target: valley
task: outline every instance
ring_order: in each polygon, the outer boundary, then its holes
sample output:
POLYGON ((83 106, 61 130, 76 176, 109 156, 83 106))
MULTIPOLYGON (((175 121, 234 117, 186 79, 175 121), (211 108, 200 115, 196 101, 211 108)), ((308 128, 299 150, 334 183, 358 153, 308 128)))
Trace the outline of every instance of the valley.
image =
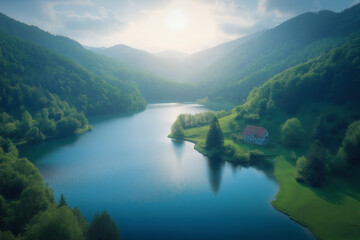
MULTIPOLYGON (((0 239, 12 240, 49 239, 101 239, 99 231, 109 235, 105 239, 214 239, 358 239, 360 234, 360 180, 358 176, 360 160, 360 4, 353 4, 342 11, 336 12, 325 10, 309 12, 292 17, 277 25, 190 54, 178 51, 151 52, 120 44, 109 47, 91 47, 61 35, 55 35, 38 27, 25 24, 0 12, 0 239), (266 141, 263 140, 256 129, 266 131, 266 141)), ((181 12, 175 11, 173 31, 186 22, 181 12)))

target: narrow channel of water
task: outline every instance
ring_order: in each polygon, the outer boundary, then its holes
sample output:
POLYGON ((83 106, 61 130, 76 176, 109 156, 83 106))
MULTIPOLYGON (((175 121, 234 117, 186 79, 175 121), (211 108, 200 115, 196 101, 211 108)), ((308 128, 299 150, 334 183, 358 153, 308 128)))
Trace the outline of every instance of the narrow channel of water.
POLYGON ((180 113, 197 113, 207 111, 204 107, 194 104, 150 104, 144 112, 132 115, 115 115, 92 118, 93 131, 77 136, 53 140, 20 148, 21 154, 34 161, 45 179, 53 189, 57 199, 63 192, 70 207, 78 206, 89 221, 97 211, 107 210, 117 223, 123 239, 280 239, 315 239, 310 232, 273 208, 270 203, 274 198, 279 188, 269 169, 265 167, 253 168, 234 167, 229 164, 210 160, 193 149, 192 143, 171 140, 167 138, 171 125, 180 113))

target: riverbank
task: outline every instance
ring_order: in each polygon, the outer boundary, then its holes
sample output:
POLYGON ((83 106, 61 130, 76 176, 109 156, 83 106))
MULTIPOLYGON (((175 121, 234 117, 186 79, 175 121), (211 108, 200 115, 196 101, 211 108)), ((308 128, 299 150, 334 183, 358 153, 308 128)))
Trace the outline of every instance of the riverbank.
MULTIPOLYGON (((292 219, 309 229, 318 239, 341 240, 352 240, 359 239, 360 233, 360 178, 356 176, 355 172, 346 177, 342 176, 333 176, 320 188, 313 188, 295 181, 294 177, 295 167, 295 161, 291 157, 291 150, 279 145, 275 147, 265 147, 246 144, 236 144, 228 138, 230 134, 229 122, 235 117, 231 115, 219 120, 222 129, 225 137, 225 145, 230 144, 234 146, 242 152, 257 149, 261 150, 266 155, 275 155, 276 160, 272 162, 274 167, 274 175, 279 183, 280 189, 275 198, 271 203, 275 209, 287 215, 292 219)), ((195 143, 194 148, 205 155, 209 154, 205 148, 205 142, 208 126, 184 130, 184 136, 183 140, 195 143)), ((300 150, 298 154, 304 154, 300 150)), ((175 137, 170 134, 169 137, 175 137)))

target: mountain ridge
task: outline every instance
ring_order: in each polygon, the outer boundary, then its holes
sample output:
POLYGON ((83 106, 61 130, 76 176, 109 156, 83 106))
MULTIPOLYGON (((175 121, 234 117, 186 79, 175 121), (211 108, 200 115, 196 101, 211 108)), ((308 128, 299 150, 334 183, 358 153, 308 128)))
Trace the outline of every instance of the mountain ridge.
POLYGON ((159 56, 159 53, 153 54, 143 50, 134 48, 123 44, 119 44, 108 48, 90 48, 91 51, 114 59, 125 64, 129 64, 135 68, 144 69, 149 72, 165 78, 180 82, 194 82, 187 80, 197 72, 202 70, 226 55, 235 48, 263 34, 267 30, 263 30, 219 45, 191 54, 181 60, 178 58, 166 58, 159 56))
POLYGON ((355 34, 360 31, 360 5, 358 4, 339 13, 335 13, 330 11, 311 12, 302 14, 287 21, 274 28, 267 31, 262 35, 254 39, 235 49, 228 55, 206 69, 201 73, 195 76, 192 80, 200 79, 200 84, 202 88, 206 88, 208 99, 204 101, 208 103, 215 102, 231 103, 234 106, 243 102, 252 88, 259 86, 274 75, 292 66, 305 62, 327 50, 340 45, 355 34))
POLYGON ((175 83, 164 78, 156 76, 136 67, 125 64, 105 56, 97 54, 85 48, 79 43, 73 40, 63 36, 56 36, 44 31, 37 27, 25 24, 4 15, 0 13, 0 32, 4 32, 26 41, 42 46, 79 64, 96 75, 113 85, 119 86, 124 85, 132 85, 134 89, 139 88, 142 94, 148 102, 161 101, 184 101, 189 98, 195 100, 195 94, 188 84, 175 83))

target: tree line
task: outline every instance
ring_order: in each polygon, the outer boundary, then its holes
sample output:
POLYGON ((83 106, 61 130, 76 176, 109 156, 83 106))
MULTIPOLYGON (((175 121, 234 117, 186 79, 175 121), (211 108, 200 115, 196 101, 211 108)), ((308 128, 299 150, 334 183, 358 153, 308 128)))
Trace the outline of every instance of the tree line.
POLYGON ((184 130, 186 129, 204 126, 212 122, 214 118, 218 119, 227 116, 231 114, 231 111, 227 111, 224 110, 215 112, 211 111, 201 113, 193 114, 195 115, 189 114, 180 114, 175 121, 172 126, 171 129, 172 134, 177 137, 180 138, 184 136, 184 130))
MULTIPOLYGON (((323 116, 320 121, 315 126, 312 138, 314 140, 306 156, 302 156, 298 158, 293 154, 292 158, 296 161, 296 165, 295 180, 317 187, 321 186, 326 180, 328 176, 331 172, 345 172, 347 169, 360 164, 359 158, 360 154, 360 120, 352 122, 347 128, 345 136, 342 141, 335 154, 331 154, 329 150, 325 147, 331 137, 327 137, 327 131, 323 125, 323 116)), ((291 118, 284 123, 281 130, 282 143, 290 147, 299 147, 303 141, 305 132, 300 121, 296 118, 291 118)))

